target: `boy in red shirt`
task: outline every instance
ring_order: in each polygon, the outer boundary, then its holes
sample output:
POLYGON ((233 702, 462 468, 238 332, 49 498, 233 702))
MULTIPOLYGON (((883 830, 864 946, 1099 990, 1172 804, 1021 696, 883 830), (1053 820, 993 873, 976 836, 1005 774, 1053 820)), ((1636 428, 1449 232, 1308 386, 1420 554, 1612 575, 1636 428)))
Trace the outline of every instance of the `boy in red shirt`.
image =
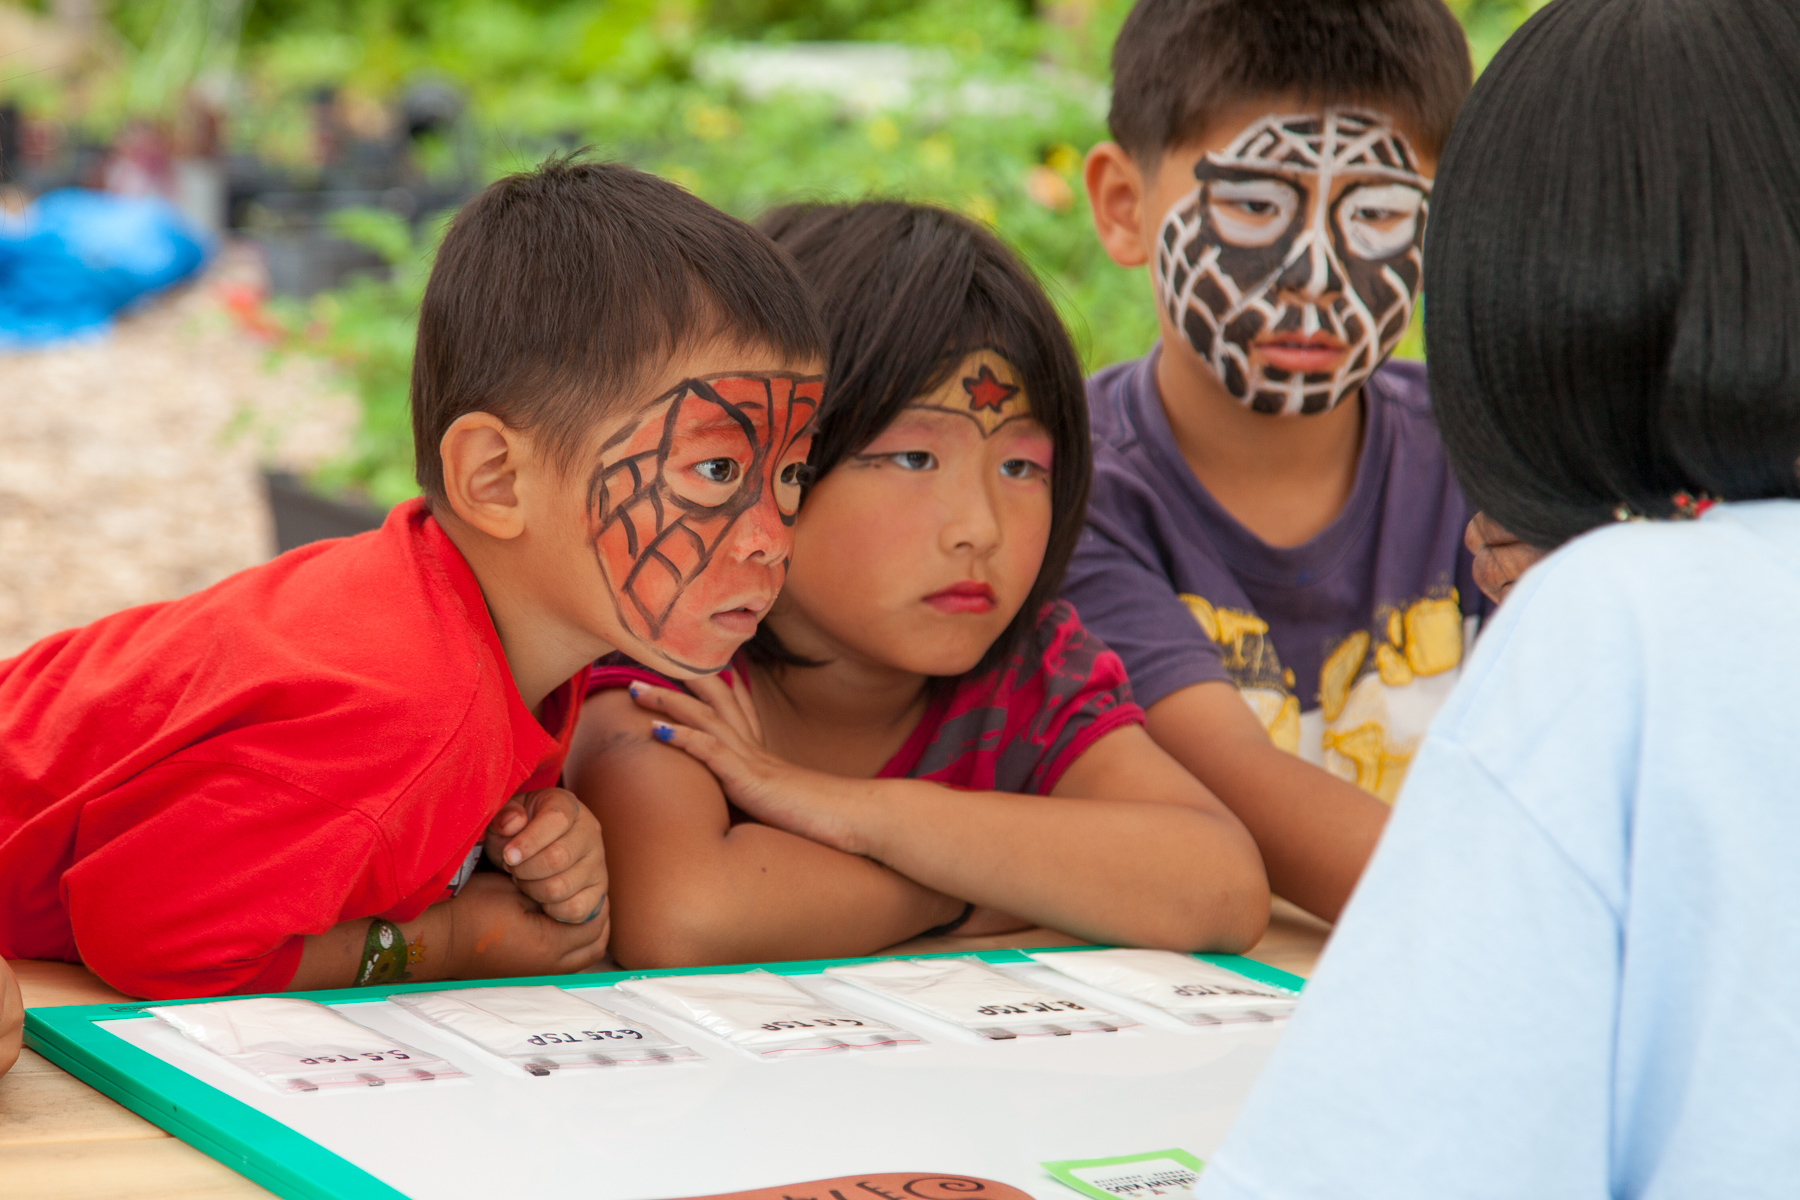
POLYGON ((597 822, 558 782, 589 662, 616 648, 683 679, 724 667, 780 588, 818 393, 822 336, 801 283, 766 238, 665 181, 617 166, 558 161, 496 183, 461 211, 444 241, 422 304, 411 395, 421 499, 396 507, 380 531, 302 548, 182 600, 137 608, 46 639, 0 665, 0 956, 81 960, 121 991, 156 998, 579 970, 604 955, 608 933, 604 859, 597 822))

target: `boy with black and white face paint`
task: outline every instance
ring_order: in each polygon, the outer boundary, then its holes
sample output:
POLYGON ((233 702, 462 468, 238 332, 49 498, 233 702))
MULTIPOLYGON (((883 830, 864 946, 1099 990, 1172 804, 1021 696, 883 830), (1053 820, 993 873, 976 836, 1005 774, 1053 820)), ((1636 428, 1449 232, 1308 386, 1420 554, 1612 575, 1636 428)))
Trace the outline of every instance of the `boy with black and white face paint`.
POLYGON ((1385 361, 1413 321, 1436 158, 1471 78, 1465 38, 1442 0, 1346 5, 1339 0, 1140 0, 1114 45, 1113 140, 1090 151, 1084 177, 1100 242, 1119 266, 1149 268, 1162 339, 1144 358, 1105 369, 1088 381, 1097 461, 1087 531, 1070 568, 1064 595, 1125 661, 1153 737, 1231 807, 1257 837, 1275 892, 1333 920, 1367 860, 1424 729, 1456 678, 1466 641, 1486 609, 1460 538, 1469 516, 1432 424, 1422 368, 1385 361))
POLYGON ((1377 112, 1331 109, 1258 118, 1222 152, 1206 152, 1192 168, 1197 184, 1163 219, 1152 266, 1157 293, 1171 325, 1219 377, 1229 395, 1260 413, 1294 415, 1322 414, 1353 395, 1398 342, 1410 323, 1420 282, 1426 205, 1431 185, 1408 138, 1377 112))

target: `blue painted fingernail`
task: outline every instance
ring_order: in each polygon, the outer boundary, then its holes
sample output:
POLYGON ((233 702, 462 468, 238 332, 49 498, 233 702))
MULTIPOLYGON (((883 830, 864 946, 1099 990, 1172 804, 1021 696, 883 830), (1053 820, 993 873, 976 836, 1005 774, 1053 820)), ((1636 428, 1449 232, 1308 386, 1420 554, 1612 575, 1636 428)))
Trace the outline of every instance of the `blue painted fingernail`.
POLYGON ((627 689, 629 694, 634 698, 638 697, 640 693, 638 685, 634 683, 629 684, 627 689))
POLYGON ((673 727, 663 723, 652 723, 652 734, 655 739, 666 743, 671 741, 674 731, 673 727))

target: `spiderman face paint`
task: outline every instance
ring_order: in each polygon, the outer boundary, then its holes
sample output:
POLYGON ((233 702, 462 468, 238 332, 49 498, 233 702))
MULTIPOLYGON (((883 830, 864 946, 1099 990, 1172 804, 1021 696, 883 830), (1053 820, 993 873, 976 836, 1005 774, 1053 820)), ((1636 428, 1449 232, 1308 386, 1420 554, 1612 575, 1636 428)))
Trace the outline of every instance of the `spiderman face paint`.
POLYGON ((1223 153, 1209 153, 1193 168, 1198 186, 1174 205, 1164 219, 1152 268, 1159 300, 1174 326, 1239 401, 1259 412, 1294 415, 1325 412, 1356 390, 1399 341, 1412 317, 1422 275, 1422 245, 1431 184, 1406 138, 1376 113, 1327 108, 1323 113, 1267 117, 1250 125, 1223 153))
POLYGON ((721 670, 770 606, 786 575, 804 464, 822 391, 821 377, 759 372, 686 380, 653 402, 637 420, 607 439, 589 483, 588 504, 596 556, 623 625, 642 645, 619 647, 647 664, 696 675, 721 670))

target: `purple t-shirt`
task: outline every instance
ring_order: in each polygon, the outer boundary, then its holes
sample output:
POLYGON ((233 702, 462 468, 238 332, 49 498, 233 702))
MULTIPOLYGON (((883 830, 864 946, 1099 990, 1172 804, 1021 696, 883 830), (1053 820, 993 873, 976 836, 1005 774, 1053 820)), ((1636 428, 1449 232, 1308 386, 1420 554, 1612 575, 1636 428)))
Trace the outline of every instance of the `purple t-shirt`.
POLYGON ((1364 384, 1365 433, 1352 494, 1335 521, 1297 548, 1271 547, 1239 523, 1207 492, 1180 455, 1159 398, 1153 353, 1100 371, 1087 384, 1097 453, 1088 522, 1063 588, 1086 624, 1124 659, 1137 701, 1147 708, 1176 690, 1205 681, 1227 681, 1238 687, 1276 743, 1391 801, 1429 719, 1448 693, 1479 620, 1492 607, 1473 585, 1462 533, 1470 515, 1445 456, 1430 411, 1423 367, 1389 362, 1364 384))

